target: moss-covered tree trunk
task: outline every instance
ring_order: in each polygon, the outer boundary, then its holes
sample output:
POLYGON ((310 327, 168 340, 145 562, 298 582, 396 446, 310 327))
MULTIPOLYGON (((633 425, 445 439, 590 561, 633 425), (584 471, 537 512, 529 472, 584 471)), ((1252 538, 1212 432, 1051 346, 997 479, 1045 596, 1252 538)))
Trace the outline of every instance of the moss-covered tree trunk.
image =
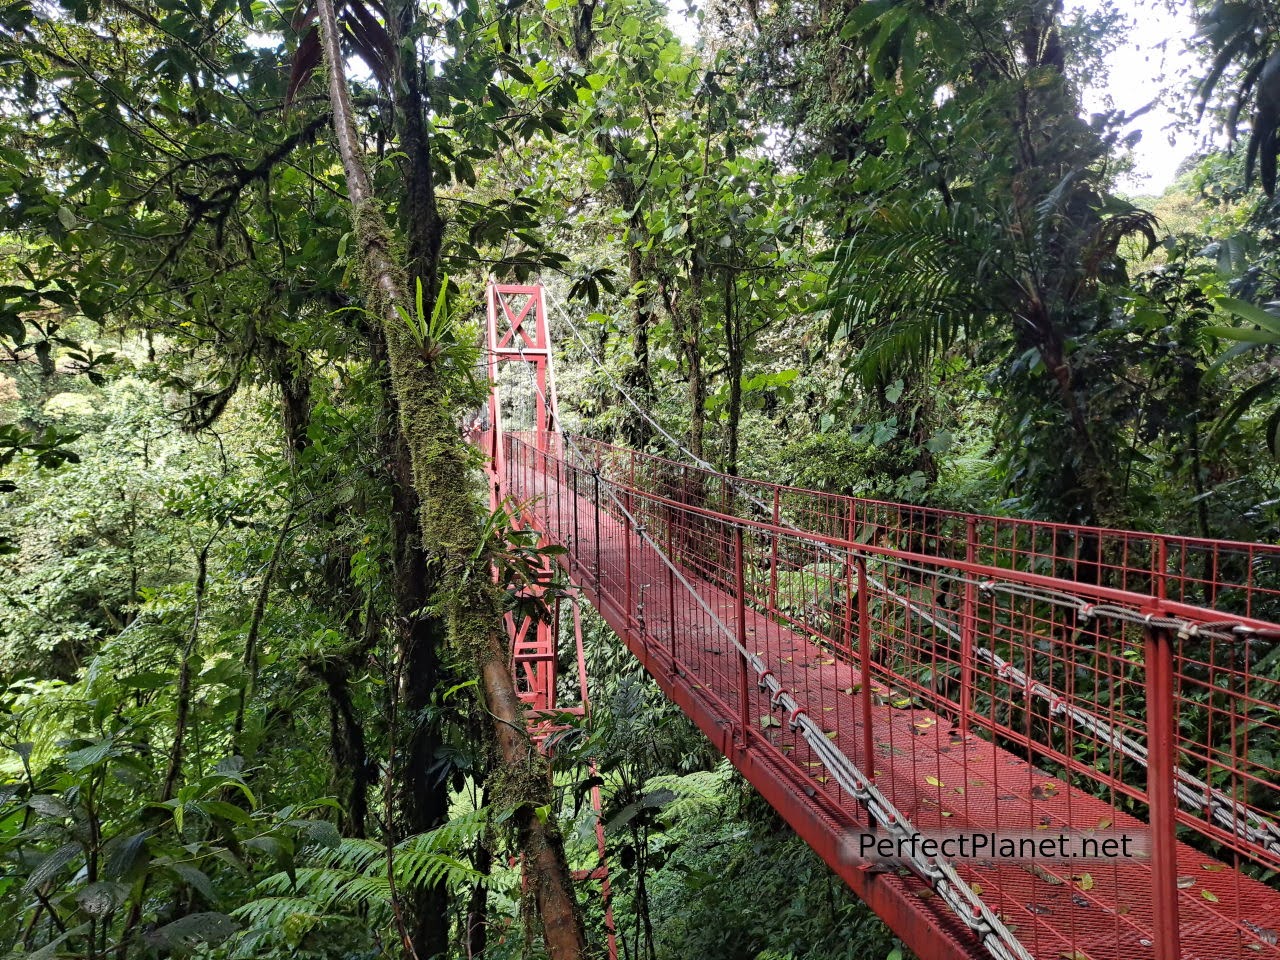
POLYGON ((421 501, 420 518, 423 542, 439 566, 438 599, 446 617, 449 640, 474 662, 493 727, 501 765, 499 803, 518 805, 514 820, 550 960, 578 960, 584 955, 585 937, 560 834, 553 818, 542 819, 534 811, 550 803, 550 782, 545 761, 534 748, 526 730, 522 703, 517 696, 503 640, 502 597, 491 579, 481 546, 483 518, 472 489, 467 451, 453 417, 450 395, 451 372, 442 364, 425 361, 394 308, 409 305, 404 276, 393 259, 387 223, 375 198, 360 152, 340 50, 333 0, 318 0, 319 24, 328 77, 334 132, 346 176, 367 310, 383 325, 403 436, 409 448, 414 487, 421 501))

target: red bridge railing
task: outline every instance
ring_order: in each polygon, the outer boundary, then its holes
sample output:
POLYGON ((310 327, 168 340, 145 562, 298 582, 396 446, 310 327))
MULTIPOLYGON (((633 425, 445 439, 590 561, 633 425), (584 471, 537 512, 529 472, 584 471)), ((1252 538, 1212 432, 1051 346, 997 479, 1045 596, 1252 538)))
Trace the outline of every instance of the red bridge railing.
POLYGON ((1118 863, 1079 868, 959 865, 961 877, 1036 956, 1138 956, 1224 958, 1277 952, 1280 894, 1249 878, 1275 877, 1280 859, 1280 547, 1008 519, 853 498, 735 478, 582 438, 546 434, 505 436, 505 485, 549 536, 569 546, 574 572, 676 668, 695 666, 706 693, 738 720, 743 744, 763 738, 794 777, 856 822, 869 822, 858 801, 818 774, 823 757, 799 741, 780 744, 745 658, 723 648, 721 633, 729 628, 787 688, 891 803, 919 828, 1066 829, 1101 832, 1140 820, 1150 824, 1151 858, 1139 867, 1118 863), (821 653, 797 665, 797 637, 821 653))

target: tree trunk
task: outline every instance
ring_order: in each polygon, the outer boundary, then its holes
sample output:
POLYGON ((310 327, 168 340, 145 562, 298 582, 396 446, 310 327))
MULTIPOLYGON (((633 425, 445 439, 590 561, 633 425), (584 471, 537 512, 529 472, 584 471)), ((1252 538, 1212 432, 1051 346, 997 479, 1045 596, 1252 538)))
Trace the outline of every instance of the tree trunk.
MULTIPOLYGON (((483 548, 483 519, 472 489, 468 453, 452 416, 451 371, 440 361, 427 361, 417 349, 394 308, 409 305, 403 272, 392 261, 389 234, 361 156, 345 78, 333 0, 318 0, 319 25, 328 73, 334 131, 346 178, 367 309, 383 326, 403 437, 408 448, 414 488, 419 497, 422 541, 433 550, 440 571, 437 594, 444 612, 450 641, 477 669, 502 763, 497 773, 501 803, 517 807, 514 817, 550 960, 580 960, 585 950, 585 936, 559 831, 554 818, 541 819, 534 811, 552 800, 547 763, 530 742, 502 638, 503 598, 489 574, 483 548)), ((424 289, 428 311, 435 293, 424 289)))
POLYGON ((324 685, 329 701, 330 723, 330 748, 333 760, 332 769, 333 788, 343 804, 338 826, 342 835, 361 838, 365 836, 365 826, 368 816, 368 792, 371 785, 370 767, 366 749, 364 729, 353 704, 350 686, 351 663, 341 658, 321 661, 312 668, 324 685))
MULTIPOLYGON (((394 749, 399 761, 394 772, 394 828, 399 838, 430 831, 448 819, 447 781, 432 774, 442 740, 439 718, 424 712, 440 680, 440 650, 446 639, 446 625, 439 615, 423 614, 434 589, 434 579, 418 528, 420 502, 413 485, 413 472, 408 448, 396 417, 384 423, 378 440, 388 465, 392 488, 391 524, 393 575, 391 586, 396 612, 394 622, 401 666, 399 687, 393 692, 407 715, 424 719, 404 725, 394 749)), ((430 957, 448 950, 448 891, 443 881, 436 884, 418 887, 408 893, 408 927, 421 956, 430 957)), ((386 340, 380 325, 370 338, 375 361, 380 369, 390 371, 386 340)), ((394 391, 389 382, 385 385, 392 408, 396 408, 394 391)))
POLYGON ((743 402, 742 393, 742 383, 745 361, 745 346, 742 335, 741 320, 737 307, 735 294, 736 278, 730 270, 724 270, 724 321, 727 355, 727 371, 729 394, 727 406, 725 472, 735 476, 738 471, 739 434, 743 402))

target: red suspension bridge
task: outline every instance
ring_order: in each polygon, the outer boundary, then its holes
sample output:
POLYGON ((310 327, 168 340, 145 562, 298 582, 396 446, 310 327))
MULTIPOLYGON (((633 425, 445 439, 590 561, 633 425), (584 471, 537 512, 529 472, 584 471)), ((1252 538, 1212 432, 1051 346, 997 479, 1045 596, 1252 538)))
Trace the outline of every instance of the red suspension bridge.
MULTIPOLYGON (((852 498, 727 476, 694 459, 680 462, 604 444, 560 430, 545 298, 539 286, 491 286, 487 343, 493 388, 488 424, 475 435, 488 454, 492 496, 520 503, 518 522, 566 549, 562 561, 572 581, 659 684, 788 823, 922 959, 981 957, 1068 960, 1280 957, 1280 557, 1280 547, 991 517, 852 498), (531 371, 532 430, 504 430, 509 363, 531 371), (1042 858, 1010 858, 989 849, 942 853, 924 841, 980 835, 1035 844, 1042 858), (1065 860, 1051 848, 1063 836, 1087 852, 1117 855, 1065 860), (859 857, 871 840, 889 844, 892 862, 859 857)), ((558 618, 511 622, 514 667, 537 739, 544 739, 556 713, 587 711, 587 688, 580 629, 574 638, 579 681, 568 707, 557 703, 558 618)), ((580 877, 608 884, 604 830, 597 825, 599 864, 580 877)))

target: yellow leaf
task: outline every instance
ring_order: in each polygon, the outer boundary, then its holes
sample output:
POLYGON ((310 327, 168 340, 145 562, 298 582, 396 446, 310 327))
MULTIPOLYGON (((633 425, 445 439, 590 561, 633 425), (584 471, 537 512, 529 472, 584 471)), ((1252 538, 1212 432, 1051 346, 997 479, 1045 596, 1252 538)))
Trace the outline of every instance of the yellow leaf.
POLYGON ((1075 950, 1077 951, 1063 952, 1059 956, 1065 960, 1091 960, 1083 951, 1075 950))
POLYGON ((1098 830, 1106 829, 1112 826, 1113 822, 1112 818, 1107 817, 1099 820, 1096 827, 1098 830))
POLYGON ((1214 903, 1219 902, 1219 898, 1210 891, 1206 889, 1201 891, 1201 898, 1209 902, 1214 903))
POLYGON ((971 888, 974 894, 980 896, 983 892, 983 888, 980 883, 976 883, 971 884, 971 888))
POLYGON ((1094 885, 1094 881, 1089 873, 1084 873, 1073 878, 1076 882, 1079 889, 1085 891, 1093 889, 1094 885))
POLYGON ((926 782, 931 785, 940 788, 946 785, 940 780, 932 776, 926 776, 926 782))

